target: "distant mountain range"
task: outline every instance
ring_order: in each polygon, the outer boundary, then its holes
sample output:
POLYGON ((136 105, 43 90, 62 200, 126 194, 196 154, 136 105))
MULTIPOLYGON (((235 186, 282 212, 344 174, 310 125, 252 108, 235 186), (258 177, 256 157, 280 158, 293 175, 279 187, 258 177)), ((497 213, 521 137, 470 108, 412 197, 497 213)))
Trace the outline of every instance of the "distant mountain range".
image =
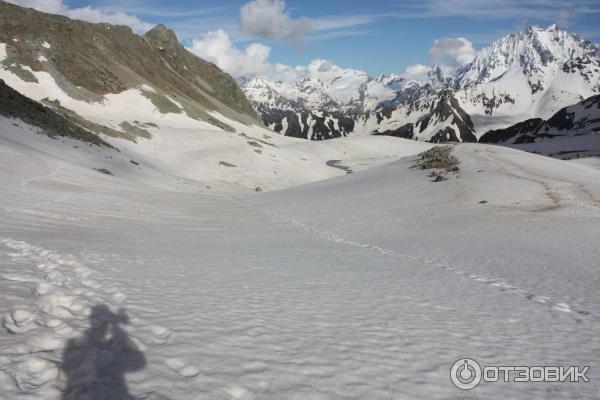
POLYGON ((306 78, 292 82, 250 78, 240 79, 242 89, 268 126, 285 135, 316 140, 333 138, 351 134, 389 135, 434 142, 453 141, 476 141, 490 130, 499 130, 532 118, 547 119, 563 108, 575 104, 600 93, 600 58, 598 45, 553 26, 545 28, 531 27, 525 31, 504 37, 478 52, 473 61, 457 70, 453 76, 445 76, 440 67, 433 66, 423 81, 408 80, 399 75, 383 75, 376 78, 358 70, 341 70, 340 75, 332 76, 326 80, 306 78))

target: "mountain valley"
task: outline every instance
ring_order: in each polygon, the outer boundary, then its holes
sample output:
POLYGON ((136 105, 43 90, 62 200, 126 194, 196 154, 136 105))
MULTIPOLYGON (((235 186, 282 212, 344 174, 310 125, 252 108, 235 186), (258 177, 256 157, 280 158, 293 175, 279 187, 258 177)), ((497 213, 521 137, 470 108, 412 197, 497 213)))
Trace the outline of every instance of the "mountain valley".
MULTIPOLYGON (((600 389, 600 307, 597 240, 600 236, 600 57, 597 45, 553 25, 504 36, 452 71, 440 64, 431 67, 417 80, 399 73, 373 77, 361 70, 340 68, 325 60, 315 60, 300 78, 231 75, 194 52, 181 30, 158 24, 142 33, 128 26, 82 21, 0 1, 0 399, 47 400, 265 400, 514 399, 596 399, 600 389), (463 366, 466 356, 479 366, 540 365, 589 367, 589 382, 482 382, 471 390, 461 390, 452 375, 453 365, 463 366)), ((240 21, 257 6, 279 6, 285 23, 267 26, 272 29, 304 26, 283 1, 259 0, 241 6, 240 21)), ((184 12, 159 8, 174 19, 203 16, 211 10, 187 5, 184 12)), ((217 10, 229 10, 224 2, 209 2, 217 10)))

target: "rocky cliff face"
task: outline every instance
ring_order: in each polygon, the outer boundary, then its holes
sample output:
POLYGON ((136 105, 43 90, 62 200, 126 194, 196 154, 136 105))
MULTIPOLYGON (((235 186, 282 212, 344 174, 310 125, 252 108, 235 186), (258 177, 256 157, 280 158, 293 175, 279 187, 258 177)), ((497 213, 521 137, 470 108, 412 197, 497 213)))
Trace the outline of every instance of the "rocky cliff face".
MULTIPOLYGON (((403 137, 401 138, 414 139, 421 138, 433 143, 454 142, 476 142, 477 140, 473 123, 469 115, 461 108, 452 91, 447 90, 435 97, 433 102, 415 103, 416 109, 414 110, 418 117, 415 122, 410 122, 397 128, 389 127, 385 130, 381 131, 378 130, 373 133, 377 135, 403 137)), ((391 118, 391 111, 386 114, 378 117, 382 120, 391 118)))
POLYGON ((354 129, 354 119, 337 114, 332 114, 325 112, 310 112, 306 111, 297 113, 289 111, 279 113, 273 112, 265 119, 265 123, 276 132, 286 136, 311 140, 324 140, 348 136, 354 129))
POLYGON ((198 57, 189 52, 180 44, 174 31, 167 28, 163 25, 159 25, 143 35, 147 42, 171 69, 184 78, 185 82, 199 86, 199 91, 205 89, 209 95, 231 108, 241 113, 257 119, 258 116, 233 78, 221 70, 217 66, 198 57))

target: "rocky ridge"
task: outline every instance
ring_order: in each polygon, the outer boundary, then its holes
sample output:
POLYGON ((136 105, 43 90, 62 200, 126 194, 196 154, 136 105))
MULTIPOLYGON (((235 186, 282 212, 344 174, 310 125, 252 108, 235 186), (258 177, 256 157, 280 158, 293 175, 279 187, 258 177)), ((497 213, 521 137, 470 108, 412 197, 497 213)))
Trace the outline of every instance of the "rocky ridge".
POLYGON ((190 53, 180 44, 174 32, 161 24, 142 36, 135 34, 129 27, 84 22, 13 5, 0 0, 0 44, 4 53, 0 60, 0 77, 15 76, 25 84, 46 84, 40 81, 40 73, 46 74, 60 90, 74 100, 100 105, 108 96, 121 94, 132 89, 139 90, 162 113, 184 114, 199 121, 206 121, 221 128, 231 130, 227 123, 214 117, 214 111, 229 119, 247 124, 258 124, 258 116, 233 78, 213 64, 190 53))

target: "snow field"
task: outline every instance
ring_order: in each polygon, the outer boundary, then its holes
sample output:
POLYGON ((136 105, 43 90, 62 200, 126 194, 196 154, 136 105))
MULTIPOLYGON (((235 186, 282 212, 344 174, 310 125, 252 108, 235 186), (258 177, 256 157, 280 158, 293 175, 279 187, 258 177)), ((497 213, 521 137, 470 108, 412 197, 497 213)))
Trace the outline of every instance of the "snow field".
MULTIPOLYGON (((116 314, 124 307, 130 322, 122 326, 139 352, 121 352, 122 345, 101 354, 103 360, 131 359, 141 352, 146 366, 123 374, 131 395, 159 399, 328 399, 451 398, 460 395, 448 381, 448 371, 454 360, 468 355, 484 363, 510 363, 539 362, 596 366, 598 318, 594 256, 598 214, 598 171, 501 147, 460 145, 453 150, 461 162, 458 177, 433 184, 425 171, 411 169, 411 158, 337 178, 270 193, 254 194, 156 189, 165 183, 128 182, 123 178, 109 178, 93 171, 86 176, 78 165, 22 147, 3 147, 3 162, 2 189, 1 230, 7 239, 0 252, 9 278, 2 276, 2 302, 9 326, 24 333, 0 335, 2 349, 22 349, 21 354, 2 351, 3 390, 12 395, 28 390, 31 397, 57 398, 64 385, 60 364, 66 343, 82 337, 89 329, 86 309, 105 304, 116 314), (38 371, 38 359, 51 361, 59 373, 51 378, 38 371), (30 155, 31 163, 16 163, 8 151, 30 155), (62 168, 55 175, 40 172, 54 170, 62 162, 62 168), (10 377, 19 375, 23 390, 10 377), (81 268, 90 275, 74 273, 81 268)), ((594 398, 597 388, 593 375, 590 385, 536 386, 486 385, 471 394, 473 398, 545 397, 550 389, 558 391, 562 398, 594 398)), ((323 154, 368 161, 370 149, 387 143, 361 138, 365 143, 334 141, 323 154)), ((307 154, 313 144, 302 142, 293 150, 307 154)), ((400 141, 414 154, 413 142, 400 141)))
MULTIPOLYGON (((2 387, 8 391, 13 384, 24 397, 36 398, 40 395, 58 397, 65 388, 65 378, 61 371, 64 360, 63 351, 68 341, 77 338, 98 321, 89 320, 95 306, 102 303, 115 311, 128 297, 113 287, 103 286, 94 279, 95 272, 73 258, 21 241, 2 239, 0 245, 3 249, 3 258, 8 257, 10 261, 3 263, 9 267, 2 276, 3 280, 16 290, 23 286, 30 287, 33 296, 4 314, 3 327, 14 336, 9 344, 2 343, 3 362, 0 366, 2 387)), ((130 343, 113 343, 110 352, 141 352, 151 346, 168 344, 171 334, 169 330, 161 326, 149 324, 139 318, 131 318, 130 343)), ((195 367, 190 365, 182 365, 180 373, 185 376, 191 376, 195 367)), ((92 362, 83 358, 81 368, 86 368, 85 362, 92 362)), ((99 354, 104 349, 92 349, 99 354)))

